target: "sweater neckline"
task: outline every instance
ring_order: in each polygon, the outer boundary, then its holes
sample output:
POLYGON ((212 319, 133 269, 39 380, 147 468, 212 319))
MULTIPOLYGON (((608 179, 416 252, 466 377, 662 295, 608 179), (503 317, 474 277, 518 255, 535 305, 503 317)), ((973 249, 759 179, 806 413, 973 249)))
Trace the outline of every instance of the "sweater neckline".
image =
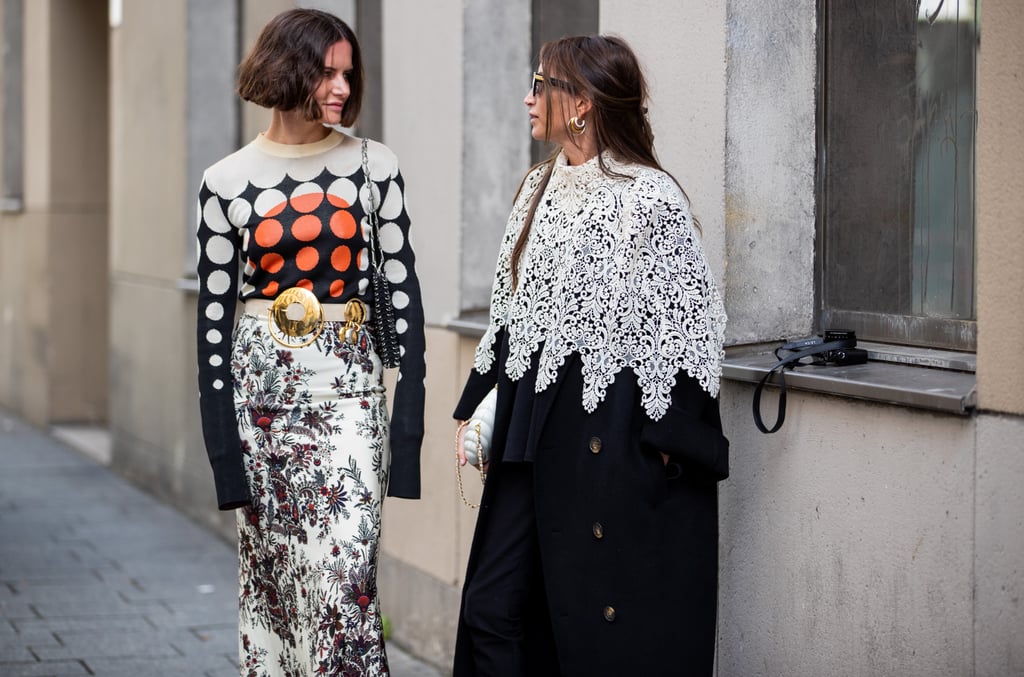
POLYGON ((273 141, 267 138, 263 132, 259 133, 254 141, 255 146, 260 150, 270 155, 285 158, 298 158, 316 155, 327 151, 341 144, 345 137, 341 132, 333 129, 328 135, 319 141, 303 144, 286 144, 273 141))

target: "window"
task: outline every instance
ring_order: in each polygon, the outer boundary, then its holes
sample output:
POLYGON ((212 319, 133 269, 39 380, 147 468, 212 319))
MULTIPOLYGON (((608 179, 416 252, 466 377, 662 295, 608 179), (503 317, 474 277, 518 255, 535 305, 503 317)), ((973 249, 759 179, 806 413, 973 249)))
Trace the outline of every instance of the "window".
POLYGON ((975 200, 975 81, 978 40, 977 0, 881 0, 872 3, 820 0, 821 40, 818 157, 819 204, 818 309, 820 326, 854 329, 862 339, 973 351, 976 346, 974 248, 975 200))
POLYGON ((4 51, 0 61, 0 125, 0 144, 3 154, 1 172, 2 180, 2 193, 0 197, 0 212, 21 212, 24 206, 24 157, 23 72, 23 0, 5 0, 0 8, 4 51))

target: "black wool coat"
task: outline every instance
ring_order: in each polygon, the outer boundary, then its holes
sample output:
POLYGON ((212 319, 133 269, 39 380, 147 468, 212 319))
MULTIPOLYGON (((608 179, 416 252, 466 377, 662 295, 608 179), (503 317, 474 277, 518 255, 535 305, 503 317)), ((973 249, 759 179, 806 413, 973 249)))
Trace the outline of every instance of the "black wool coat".
MULTIPOLYGON (((536 520, 545 586, 531 595, 534 615, 527 620, 528 651, 535 667, 532 674, 554 677, 642 675, 710 675, 713 669, 716 623, 718 534, 717 482, 728 476, 728 442, 722 432, 718 403, 684 372, 678 376, 669 411, 657 422, 649 420, 640 403, 641 393, 632 370, 620 371, 597 410, 588 414, 580 404, 583 384, 580 358, 573 354, 561 368, 556 382, 537 395, 533 412, 537 454, 534 464, 536 520), (669 454, 666 464, 659 452, 669 454)), ((511 403, 501 396, 514 388, 505 375, 503 354, 486 375, 472 370, 454 417, 467 419, 487 391, 497 382, 498 398, 492 457, 468 564, 466 581, 474 575, 481 533, 488 529, 488 505, 492 489, 500 484, 502 441, 508 429, 511 403)), ((471 637, 460 619, 454 666, 454 677, 473 676, 471 637)))

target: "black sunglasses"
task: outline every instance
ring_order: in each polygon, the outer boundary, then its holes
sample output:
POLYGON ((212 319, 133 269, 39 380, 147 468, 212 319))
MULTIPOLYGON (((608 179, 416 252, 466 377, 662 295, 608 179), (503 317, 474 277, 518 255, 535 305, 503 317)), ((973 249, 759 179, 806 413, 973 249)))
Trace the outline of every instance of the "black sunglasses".
POLYGON ((535 72, 532 74, 531 87, 531 91, 533 97, 543 94, 545 84, 549 84, 554 87, 568 90, 569 88, 567 83, 561 80, 556 79, 552 77, 546 77, 540 73, 535 72))

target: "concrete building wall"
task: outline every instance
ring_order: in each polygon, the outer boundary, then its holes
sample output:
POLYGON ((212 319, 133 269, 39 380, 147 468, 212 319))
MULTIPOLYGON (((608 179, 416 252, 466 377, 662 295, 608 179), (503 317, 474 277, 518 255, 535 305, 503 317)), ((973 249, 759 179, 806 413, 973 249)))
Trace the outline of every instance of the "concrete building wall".
POLYGON ((96 0, 47 0, 22 4, 24 35, 22 60, 24 201, 21 211, 0 214, 4 270, 0 274, 8 292, 0 302, 0 335, 3 339, 5 357, 0 360, 0 405, 11 407, 35 423, 46 424, 58 421, 103 422, 107 415, 107 180, 106 3, 96 0))
POLYGON ((690 198, 692 210, 701 223, 704 247, 719 282, 726 280, 726 169, 722 150, 726 142, 726 3, 689 0, 678 2, 660 2, 646 11, 637 11, 637 4, 628 0, 603 0, 600 4, 600 32, 622 35, 636 52, 645 71, 650 89, 649 115, 655 138, 655 145, 661 163, 679 181, 690 198))
POLYGON ((720 623, 718 670, 720 676, 791 675, 972 675, 974 560, 974 488, 976 420, 819 395, 789 394, 786 426, 776 435, 763 435, 750 424, 752 387, 727 382, 721 400, 731 446, 731 476, 720 488, 720 623))
POLYGON ((1024 415, 1024 352, 1021 348, 1024 331, 1024 315, 1021 310, 1020 290, 1024 288, 1024 227, 1024 133, 1020 113, 1024 100, 1024 49, 1019 38, 1024 23, 1017 4, 1009 0, 987 0, 981 4, 982 43, 979 58, 977 156, 977 276, 979 405, 984 409, 1024 415))
POLYGON ((111 210, 110 225, 111 327, 110 346, 111 400, 110 427, 114 468, 160 497, 174 500, 195 514, 186 501, 213 490, 212 478, 189 471, 206 463, 202 446, 194 446, 195 433, 185 425, 195 408, 195 363, 187 361, 194 343, 194 308, 179 286, 188 245, 187 232, 194 228, 195 208, 186 201, 187 190, 187 3, 146 2, 123 2, 120 24, 111 28, 111 210))
POLYGON ((974 498, 976 537, 974 560, 975 595, 974 626, 975 675, 980 677, 1024 673, 1024 604, 1024 452, 1024 357, 1021 350, 1024 321, 1021 311, 1020 289, 1024 288, 1024 195, 1024 132, 1019 111, 1024 103, 1024 48, 1019 39, 1024 23, 1017 4, 1009 0, 986 0, 981 3, 982 40, 978 66, 977 217, 978 401, 983 414, 978 417, 974 498))

